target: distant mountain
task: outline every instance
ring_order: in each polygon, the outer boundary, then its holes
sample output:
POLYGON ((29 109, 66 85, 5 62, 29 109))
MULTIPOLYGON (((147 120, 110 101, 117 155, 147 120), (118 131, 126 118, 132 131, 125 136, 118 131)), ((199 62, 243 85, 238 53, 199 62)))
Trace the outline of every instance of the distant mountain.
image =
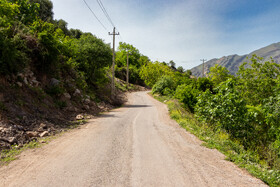
MULTIPOLYGON (((236 55, 225 56, 218 59, 219 58, 212 59, 208 61, 204 64, 204 72, 205 76, 209 71, 211 67, 215 66, 215 64, 218 64, 225 67, 229 70, 231 74, 236 74, 240 65, 244 62, 249 62, 249 60, 252 56, 254 53, 258 56, 263 57, 265 61, 270 59, 271 56, 275 61, 275 62, 280 64, 280 42, 278 42, 252 52, 249 54, 241 56, 234 54, 236 55), (249 59, 247 59, 248 56, 249 59)), ((191 69, 193 75, 197 77, 202 77, 202 72, 203 66, 202 64, 200 65, 195 67, 191 69)))

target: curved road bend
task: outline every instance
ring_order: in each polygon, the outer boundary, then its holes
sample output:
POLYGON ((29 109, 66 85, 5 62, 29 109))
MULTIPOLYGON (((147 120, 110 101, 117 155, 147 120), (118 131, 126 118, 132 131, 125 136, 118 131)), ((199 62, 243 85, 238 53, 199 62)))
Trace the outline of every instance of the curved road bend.
POLYGON ((172 120, 169 119, 167 107, 154 99, 145 92, 136 92, 130 94, 128 103, 122 108, 116 109, 97 118, 93 119, 86 125, 65 134, 46 145, 41 148, 26 151, 20 155, 19 159, 6 166, 0 168, 0 186, 18 186, 23 187, 36 186, 68 186, 123 186, 151 186, 160 187, 169 186, 188 187, 197 186, 201 187, 206 186, 255 186, 266 186, 263 182, 253 177, 245 171, 239 168, 232 163, 224 160, 224 156, 216 150, 211 149, 201 146, 201 142, 194 136, 187 132, 172 120))

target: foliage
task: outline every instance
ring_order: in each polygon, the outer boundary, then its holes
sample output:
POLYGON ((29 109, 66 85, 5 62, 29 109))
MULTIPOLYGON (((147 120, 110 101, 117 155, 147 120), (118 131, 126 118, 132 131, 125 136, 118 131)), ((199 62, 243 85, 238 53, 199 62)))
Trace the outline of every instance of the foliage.
POLYGON ((121 42, 119 43, 118 52, 116 54, 116 65, 120 67, 125 66, 126 68, 127 62, 127 54, 129 54, 129 65, 131 66, 135 66, 139 68, 141 65, 139 61, 139 59, 141 55, 138 49, 136 49, 133 45, 121 42))
POLYGON ((68 30, 67 23, 63 20, 53 20, 53 14, 52 10, 53 6, 51 1, 47 0, 2 0, 0 6, 0 54, 0 74, 3 75, 15 74, 23 69, 27 65, 31 66, 41 73, 45 73, 57 77, 61 76, 61 73, 67 74, 74 71, 71 76, 77 79, 77 84, 81 84, 82 87, 87 87, 84 81, 88 84, 99 85, 107 81, 106 75, 106 71, 110 64, 112 57, 112 53, 109 45, 105 43, 91 34, 83 32, 77 29, 68 30))
POLYGON ((146 64, 150 61, 149 58, 141 54, 140 54, 139 50, 132 45, 127 43, 120 42, 119 45, 118 50, 116 53, 116 77, 126 81, 127 61, 128 59, 129 67, 129 82, 135 84, 144 85, 144 83, 139 74, 140 72, 141 67, 146 64))
MULTIPOLYGON (((135 66, 129 66, 129 81, 130 83, 140 85, 144 85, 144 82, 143 81, 139 76, 140 69, 135 66)), ((116 66, 115 72, 115 76, 121 79, 122 80, 126 81, 127 69, 127 67, 120 67, 116 66)))
POLYGON ((196 90, 197 88, 200 91, 206 92, 204 91, 208 90, 213 91, 214 84, 213 83, 209 78, 203 77, 199 77, 195 83, 196 90))
POLYGON ((242 96, 246 99, 249 104, 253 105, 257 105, 262 103, 264 99, 271 97, 269 96, 274 96, 274 87, 276 86, 277 82, 277 78, 279 78, 280 72, 280 65, 275 63, 273 60, 264 62, 262 62, 262 58, 255 55, 254 54, 251 60, 251 63, 245 63, 241 65, 237 74, 238 74, 239 82, 240 85, 238 89, 242 92, 242 96))
POLYGON ((158 80, 154 86, 153 85, 152 92, 153 94, 157 93, 163 95, 170 95, 173 91, 175 88, 174 82, 172 78, 168 76, 163 76, 159 81, 158 80))
POLYGON ((182 66, 179 66, 177 69, 178 72, 183 73, 184 73, 185 70, 184 69, 182 66))
POLYGON ((230 79, 225 82, 220 84, 215 90, 218 94, 212 95, 208 89, 205 93, 198 97, 198 101, 195 109, 195 113, 201 121, 207 122, 210 125, 216 128, 220 128, 226 130, 233 138, 237 138, 241 141, 247 141, 249 136, 248 133, 250 133, 252 128, 248 123, 247 118, 248 120, 247 112, 246 103, 235 89, 235 81, 230 79))
POLYGON ((53 7, 53 3, 49 0, 30 0, 31 3, 35 3, 39 4, 39 8, 38 12, 40 19, 44 21, 49 22, 53 20, 53 10, 52 12, 53 7))
POLYGON ((274 97, 270 97, 264 101, 264 103, 262 107, 262 117, 263 115, 262 123, 263 127, 265 127, 266 136, 265 136, 268 140, 266 141, 273 142, 274 150, 276 145, 277 150, 279 151, 280 147, 280 122, 279 124, 280 118, 280 95, 279 93, 274 97))
POLYGON ((163 64, 164 63, 156 62, 154 63, 150 62, 145 65, 141 67, 140 72, 140 76, 143 81, 144 79, 145 84, 150 87, 154 87, 153 86, 162 76, 167 75, 167 76, 172 74, 172 70, 168 66, 163 64))
MULTIPOLYGON (((261 160, 258 154, 253 151, 249 150, 245 150, 243 145, 238 142, 239 141, 232 140, 228 134, 222 130, 218 129, 215 130, 206 124, 198 121, 194 118, 193 114, 188 112, 181 107, 179 103, 175 100, 171 100, 165 96, 153 96, 162 102, 167 103, 170 115, 180 126, 195 135, 205 143, 201 144, 210 148, 214 148, 226 155, 226 159, 231 161, 235 163, 239 166, 248 170, 252 175, 261 179, 267 184, 271 186, 280 186, 280 174, 279 170, 269 168, 264 160, 261 160)), ((276 146, 272 145, 270 149, 275 149, 276 146)), ((266 153, 271 155, 271 151, 266 153)), ((278 157, 276 154, 276 158, 278 157)))
POLYGON ((176 90, 174 96, 174 98, 178 99, 181 103, 183 103, 185 108, 192 112, 194 111, 194 107, 197 102, 197 98, 200 93, 200 91, 194 88, 192 84, 186 85, 188 84, 181 84, 183 85, 179 85, 176 90))
POLYGON ((169 65, 172 70, 176 70, 176 63, 172 60, 168 63, 169 65))
POLYGON ((74 41, 74 45, 76 46, 77 51, 77 55, 74 57, 76 62, 77 62, 77 66, 78 70, 84 72, 84 75, 87 81, 88 82, 94 84, 94 83, 101 84, 105 82, 106 80, 105 73, 105 69, 103 69, 111 64, 111 62, 112 56, 110 46, 106 44, 100 39, 90 34, 87 33, 82 35, 80 39, 74 41))
POLYGON ((179 71, 176 71, 169 73, 173 80, 175 85, 172 87, 174 87, 174 91, 178 85, 185 84, 192 84, 193 82, 193 80, 189 78, 186 74, 178 72, 179 71))
MULTIPOLYGON (((25 66, 26 56, 25 52, 26 50, 25 43, 22 39, 23 35, 22 33, 18 33, 18 27, 25 27, 21 23, 17 23, 16 20, 21 16, 21 12, 23 8, 19 5, 6 0, 2 0, 0 6, 0 55, 0 74, 4 75, 17 72, 25 66)), ((27 1, 22 1, 20 5, 24 5, 28 9, 27 1)), ((19 20, 25 21, 23 19, 30 19, 25 17, 19 20)), ((31 16, 33 15, 28 15, 31 16)))
POLYGON ((68 24, 65 20, 61 19, 57 20, 55 20, 53 21, 56 28, 58 28, 62 30, 64 34, 69 36, 71 34, 70 31, 69 31, 67 26, 68 24))
MULTIPOLYGON (((16 20, 21 22, 26 25, 32 24, 34 20, 36 20, 38 15, 39 9, 39 4, 33 3, 28 0, 10 0, 10 2, 11 2, 18 5, 18 10, 16 16, 14 17, 16 20)), ((4 2, 6 1, 8 0, 4 0, 4 2)))
POLYGON ((210 73, 208 74, 210 79, 214 84, 216 86, 222 82, 223 82, 230 78, 231 78, 235 77, 229 73, 229 70, 228 70, 224 67, 217 64, 215 66, 210 68, 210 73))

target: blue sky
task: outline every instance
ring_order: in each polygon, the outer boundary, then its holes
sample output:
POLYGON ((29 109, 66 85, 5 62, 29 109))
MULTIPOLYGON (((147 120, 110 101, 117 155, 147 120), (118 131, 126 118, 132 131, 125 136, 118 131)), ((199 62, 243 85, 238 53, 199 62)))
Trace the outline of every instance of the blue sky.
MULTIPOLYGON (((129 43, 139 49, 142 54, 146 55, 152 60, 167 61, 174 60, 177 65, 189 69, 200 64, 200 59, 211 59, 233 54, 243 55, 272 43, 280 42, 280 0, 102 0, 107 11, 122 36, 117 38, 117 42, 121 41, 129 43)), ((108 31, 112 32, 112 27, 102 12, 95 0, 86 0, 101 22, 106 26, 107 30, 104 29, 93 16, 82 0, 53 0, 55 19, 63 19, 68 22, 68 27, 81 29, 83 31, 92 33, 98 37, 103 39, 107 43, 112 43, 112 37, 108 35, 108 31)))

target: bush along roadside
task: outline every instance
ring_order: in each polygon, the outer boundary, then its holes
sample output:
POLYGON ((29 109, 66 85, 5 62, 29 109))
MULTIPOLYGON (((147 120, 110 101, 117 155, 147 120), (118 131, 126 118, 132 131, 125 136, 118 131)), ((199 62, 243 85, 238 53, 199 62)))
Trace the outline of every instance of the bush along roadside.
POLYGON ((245 149, 243 145, 237 140, 232 139, 230 134, 220 128, 218 128, 206 123, 198 121, 194 114, 185 109, 185 107, 177 100, 169 96, 165 96, 154 94, 154 98, 168 105, 169 113, 172 119, 176 121, 180 126, 196 136, 201 140, 204 141, 203 145, 209 148, 214 148, 218 150, 226 156, 226 160, 232 161, 240 167, 245 169, 254 176, 260 179, 270 186, 280 186, 280 174, 279 170, 271 169, 268 165, 266 160, 261 159, 257 152, 253 150, 245 149))
MULTIPOLYGON (((280 186, 280 114, 279 110, 280 106, 280 65, 275 63, 273 60, 265 61, 260 57, 253 55, 250 61, 245 63, 240 66, 236 76, 231 75, 226 68, 218 65, 210 68, 209 74, 205 77, 194 78, 189 71, 181 74, 175 71, 162 71, 160 76, 156 79, 150 71, 150 69, 143 69, 144 80, 152 87, 152 94, 159 94, 159 98, 166 97, 172 99, 169 104, 172 119, 177 120, 179 124, 205 141, 207 146, 216 148, 225 154, 228 159, 245 168, 255 176, 261 179, 266 183, 272 186, 280 186)), ((159 67, 164 66, 159 63, 159 67)))

